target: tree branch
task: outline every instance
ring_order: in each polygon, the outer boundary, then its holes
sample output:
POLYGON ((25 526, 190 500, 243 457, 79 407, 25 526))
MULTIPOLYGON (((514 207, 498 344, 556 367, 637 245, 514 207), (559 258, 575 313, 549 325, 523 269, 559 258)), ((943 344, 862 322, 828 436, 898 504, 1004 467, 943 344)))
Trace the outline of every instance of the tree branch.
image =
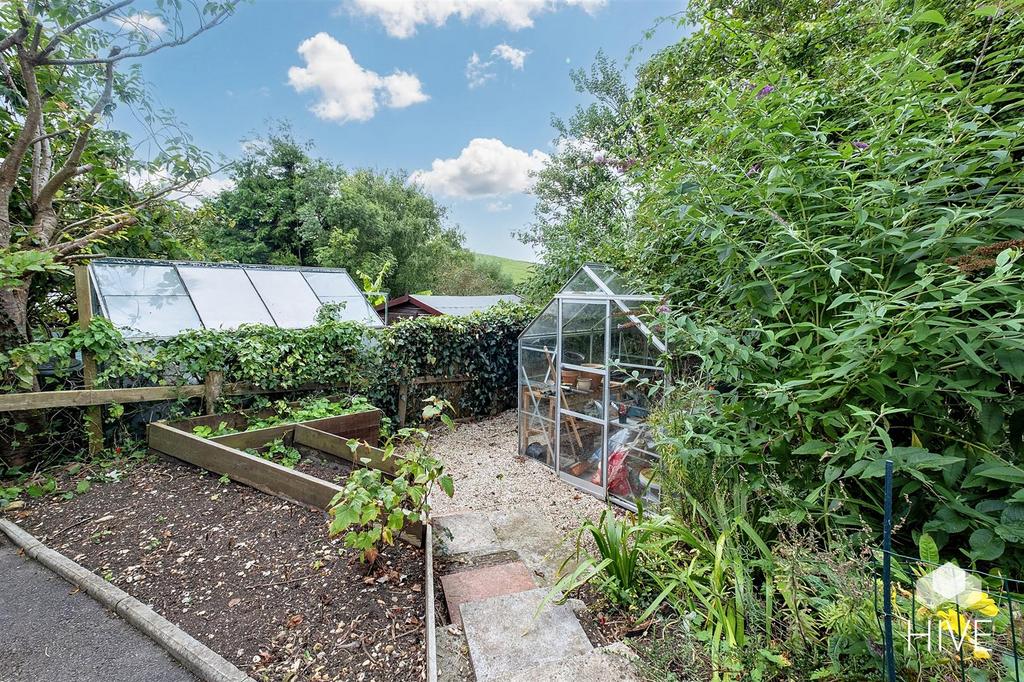
MULTIPOLYGON (((17 181, 18 173, 24 156, 39 128, 42 113, 38 85, 33 67, 26 53, 19 46, 18 55, 27 96, 27 108, 22 128, 11 145, 0 167, 0 200, 6 202, 17 181)), ((0 238, 10 236, 2 234, 4 230, 9 230, 9 224, 0 226, 0 238)), ((5 245, 4 241, 0 240, 0 245, 5 245)))
POLYGON ((14 45, 23 41, 27 34, 27 32, 24 28, 20 28, 1 40, 0 41, 0 52, 4 52, 14 45))
POLYGON ((43 59, 48 55, 66 38, 76 30, 81 27, 106 16, 134 2, 134 0, 122 0, 97 11, 72 23, 60 30, 42 51, 38 55, 38 59, 43 59))
MULTIPOLYGON (((46 182, 35 199, 36 205, 44 205, 50 202, 60 187, 76 174, 78 161, 84 151, 90 135, 103 110, 112 99, 112 92, 114 76, 114 62, 108 62, 105 69, 105 81, 103 93, 84 120, 82 125, 82 129, 62 167, 46 182)), ((116 55, 118 48, 114 48, 111 53, 116 55)))
POLYGON ((68 65, 75 66, 82 65, 111 64, 125 59, 143 57, 168 47, 176 47, 187 43, 199 35, 223 22, 233 11, 238 2, 233 2, 216 15, 209 23, 201 24, 195 31, 185 36, 153 45, 145 49, 132 52, 124 52, 104 58, 100 57, 69 59, 43 59, 37 63, 45 65, 68 65))
POLYGON ((79 250, 94 241, 101 238, 115 233, 138 222, 138 218, 134 216, 130 216, 111 224, 97 229, 80 238, 62 244, 49 247, 49 249, 55 252, 57 261, 79 250))

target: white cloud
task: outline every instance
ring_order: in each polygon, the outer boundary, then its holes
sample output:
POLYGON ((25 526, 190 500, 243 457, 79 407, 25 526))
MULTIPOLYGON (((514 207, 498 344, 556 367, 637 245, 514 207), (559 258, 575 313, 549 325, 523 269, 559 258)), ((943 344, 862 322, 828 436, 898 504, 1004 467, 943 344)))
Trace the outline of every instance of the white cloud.
POLYGON ((453 197, 470 198, 528 192, 533 184, 531 173, 539 171, 548 159, 548 155, 536 149, 529 153, 505 145, 501 140, 492 138, 475 138, 462 150, 457 158, 435 159, 429 170, 418 170, 411 175, 410 181, 421 185, 429 191, 453 197))
POLYGON ((383 79, 383 86, 387 94, 386 105, 393 108, 402 108, 429 100, 429 96, 422 92, 422 84, 416 76, 410 73, 402 71, 397 71, 383 79))
POLYGON ((391 36, 399 38, 412 37, 420 25, 443 26, 451 16, 455 16, 464 21, 475 19, 485 26, 501 22, 513 30, 532 27, 534 16, 544 12, 555 11, 567 7, 580 7, 590 14, 605 5, 607 0, 346 0, 345 5, 354 13, 376 18, 391 36))
POLYGON ((519 70, 523 69, 526 56, 529 54, 529 51, 518 49, 503 43, 496 46, 493 50, 491 54, 508 62, 514 69, 519 70))
POLYGON ((489 202, 486 206, 486 211, 493 213, 502 212, 510 210, 513 205, 509 202, 500 200, 489 202))
MULTIPOLYGON (((496 77, 493 68, 495 60, 484 61, 475 50, 467 61, 465 72, 469 89, 477 89, 496 77)), ((525 59, 529 52, 512 47, 506 44, 499 44, 492 51, 490 55, 506 61, 516 70, 523 70, 525 59)))
POLYGON ((493 61, 482 61, 477 53, 473 52, 466 65, 465 73, 468 83, 469 89, 474 89, 482 86, 495 77, 495 74, 489 69, 493 65, 493 61))
POLYGON ((402 108, 428 100, 416 75, 397 69, 393 74, 383 77, 361 66, 355 61, 347 47, 326 33, 322 32, 300 43, 298 51, 306 63, 305 67, 291 67, 288 72, 289 82, 298 93, 315 88, 321 97, 310 109, 317 117, 342 123, 350 121, 366 121, 374 116, 379 105, 395 108, 402 108))
POLYGON ((161 17, 145 13, 137 13, 132 15, 111 17, 110 20, 122 30, 138 33, 150 38, 161 36, 167 31, 168 27, 161 17))

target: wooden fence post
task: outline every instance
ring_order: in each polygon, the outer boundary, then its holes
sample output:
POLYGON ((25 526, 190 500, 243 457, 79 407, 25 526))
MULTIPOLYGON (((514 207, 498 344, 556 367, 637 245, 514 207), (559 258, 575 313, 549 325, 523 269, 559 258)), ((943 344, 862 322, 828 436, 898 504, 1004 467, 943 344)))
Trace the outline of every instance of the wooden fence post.
MULTIPOLYGON (((87 266, 80 264, 74 267, 76 299, 77 303, 79 327, 84 330, 88 328, 93 316, 91 288, 87 266)), ((89 443, 89 454, 95 454, 104 448, 103 437, 102 406, 97 405, 86 408, 86 425, 89 443)), ((97 375, 97 364, 92 353, 83 348, 82 352, 83 364, 83 381, 85 389, 93 389, 95 384, 97 375)))
POLYGON ((398 410, 398 424, 399 428, 404 428, 406 420, 407 403, 408 399, 409 385, 405 377, 403 377, 399 385, 398 410))
POLYGON ((208 371, 205 377, 204 390, 204 405, 206 414, 216 414, 216 405, 221 397, 223 391, 224 375, 222 371, 208 371))

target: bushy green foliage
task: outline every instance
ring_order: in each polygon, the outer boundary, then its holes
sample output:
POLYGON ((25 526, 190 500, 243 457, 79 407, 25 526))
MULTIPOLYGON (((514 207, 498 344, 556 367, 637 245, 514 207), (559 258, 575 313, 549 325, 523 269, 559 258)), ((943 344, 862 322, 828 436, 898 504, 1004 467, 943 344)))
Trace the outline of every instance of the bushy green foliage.
MULTIPOLYGON (((795 518, 814 520, 839 533, 879 524, 883 460, 895 460, 900 518, 977 560, 998 560, 1007 544, 1024 542, 1021 454, 1024 407, 1019 391, 1024 374, 1024 326, 1021 321, 1024 276, 1018 256, 1024 221, 1024 192, 1019 162, 1024 146, 1018 48, 1024 29, 1019 12, 991 12, 980 5, 948 12, 903 12, 889 4, 824 19, 871 27, 852 47, 858 59, 831 57, 817 63, 827 74, 781 64, 751 72, 749 84, 732 76, 711 80, 699 91, 704 117, 683 139, 673 139, 665 123, 651 132, 662 145, 646 158, 642 176, 651 188, 643 210, 665 222, 656 251, 649 247, 645 267, 663 274, 665 286, 684 312, 666 321, 671 345, 696 368, 696 380, 676 397, 688 410, 671 418, 671 463, 683 477, 694 461, 710 457, 780 475, 795 518)), ((648 110, 652 121, 668 121, 677 105, 670 101, 648 110)))
MULTIPOLYGON (((343 540, 346 546, 360 551, 362 560, 374 564, 383 545, 392 545, 409 523, 427 524, 432 490, 438 487, 450 498, 454 493, 453 479, 445 470, 441 460, 432 455, 429 448, 429 434, 426 430, 405 428, 386 442, 383 450, 385 459, 394 463, 394 476, 388 477, 378 468, 357 468, 351 473, 342 489, 330 502, 328 511, 331 518, 329 529, 331 535, 345 534, 343 540), (401 452, 396 451, 401 444, 401 452)), ((438 417, 451 429, 455 425, 447 413, 452 405, 433 396, 425 401, 422 417, 425 422, 438 417)), ((354 449, 359 444, 352 441, 351 445, 354 449)))

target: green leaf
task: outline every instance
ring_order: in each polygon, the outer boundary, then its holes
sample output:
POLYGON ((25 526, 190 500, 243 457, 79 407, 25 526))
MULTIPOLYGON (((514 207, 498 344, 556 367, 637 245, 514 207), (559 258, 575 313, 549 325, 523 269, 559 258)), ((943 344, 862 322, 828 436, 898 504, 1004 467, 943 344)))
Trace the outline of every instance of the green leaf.
POLYGON ((918 541, 919 549, 919 555, 922 561, 932 564, 938 565, 940 561, 939 551, 936 543, 932 536, 927 533, 922 533, 918 541))
POLYGON ((916 23, 930 23, 944 26, 947 25, 946 20, 941 13, 936 10, 926 10, 913 17, 912 21, 916 23))
POLYGON ((804 443, 793 451, 793 454, 798 455, 803 455, 807 454, 814 455, 820 455, 826 452, 830 446, 830 444, 819 440, 813 440, 804 443))
POLYGON ((969 543, 971 548, 970 555, 973 560, 988 561, 992 561, 999 558, 1005 552, 1005 542, 1000 538, 991 530, 987 528, 982 528, 974 531, 969 538, 969 543))
POLYGON ((442 489, 450 499, 454 494, 454 483, 452 477, 449 475, 443 475, 438 481, 442 489))

